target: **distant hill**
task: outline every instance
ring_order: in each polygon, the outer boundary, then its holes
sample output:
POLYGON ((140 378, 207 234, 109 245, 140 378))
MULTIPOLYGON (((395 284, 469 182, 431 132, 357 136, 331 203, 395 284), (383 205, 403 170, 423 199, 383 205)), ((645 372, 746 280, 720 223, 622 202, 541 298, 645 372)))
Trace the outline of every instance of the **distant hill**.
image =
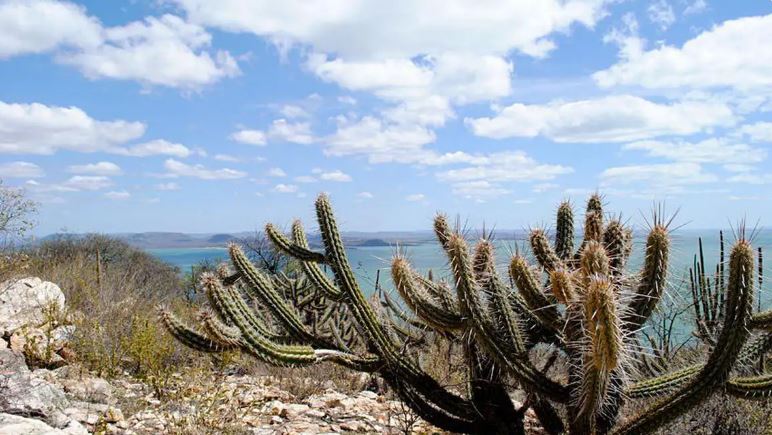
MULTIPOLYGON (((167 232, 115 233, 109 235, 122 239, 136 247, 143 249, 224 247, 231 241, 254 237, 255 231, 246 231, 231 233, 191 233, 167 232)), ((434 235, 432 231, 405 231, 359 232, 343 232, 342 236, 345 244, 349 247, 374 247, 399 245, 408 246, 419 244, 434 240, 434 235)), ((496 235, 497 240, 511 240, 516 237, 521 238, 523 235, 522 231, 497 230, 496 235)), ((311 247, 317 249, 323 245, 319 233, 310 233, 308 236, 311 247)), ((52 234, 39 239, 44 240, 59 237, 81 237, 85 234, 66 233, 68 234, 52 234)), ((471 230, 466 233, 471 237, 481 233, 471 230)))

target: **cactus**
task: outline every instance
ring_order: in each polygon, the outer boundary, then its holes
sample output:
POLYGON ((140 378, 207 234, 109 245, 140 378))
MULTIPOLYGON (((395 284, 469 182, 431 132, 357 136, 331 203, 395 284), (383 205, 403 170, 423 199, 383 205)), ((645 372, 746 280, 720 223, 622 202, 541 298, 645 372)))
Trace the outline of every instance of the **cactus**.
MULTIPOLYGON (((766 353, 772 346, 772 312, 751 313, 754 295, 754 252, 742 231, 730 253, 727 279, 722 278, 721 321, 711 326, 713 344, 704 363, 645 379, 634 376, 645 352, 639 352, 639 330, 648 321, 665 291, 670 250, 669 223, 656 213, 647 236, 643 269, 634 275, 625 270, 632 248, 632 231, 617 218, 604 222, 603 202, 597 194, 588 200, 583 239, 574 251, 574 212, 569 201, 559 205, 554 244, 543 229, 532 230, 529 240, 536 264, 517 253, 509 261, 510 286, 503 281, 497 271, 493 245, 485 233, 471 250, 467 240, 440 214, 433 220, 436 236, 448 259, 453 286, 416 272, 400 253, 392 260, 391 275, 402 305, 380 290, 373 296, 380 300, 372 304, 362 291, 347 258, 328 197, 322 194, 315 203, 324 252, 311 250, 300 222, 293 223, 291 238, 269 224, 265 231, 275 246, 299 262, 303 277, 270 276, 250 263, 236 244, 229 247, 234 273, 224 270, 201 277, 212 309, 199 315, 200 329, 189 326, 163 308, 160 317, 170 333, 191 348, 208 353, 238 349, 266 363, 283 366, 307 366, 327 361, 381 376, 400 399, 427 421, 449 431, 472 433, 524 434, 524 413, 531 407, 548 433, 649 434, 717 392, 749 398, 764 398, 772 394, 772 375, 738 376, 738 367, 766 353), (434 339, 458 341, 468 366, 465 392, 443 386, 422 368, 419 357, 430 333, 434 339), (658 398, 635 414, 619 422, 620 410, 626 400, 658 398), (532 360, 536 345, 552 347, 551 355, 543 366, 532 360), (516 386, 524 392, 526 401, 518 406, 510 400, 510 389, 516 386), (257 309, 253 311, 245 297, 257 300, 257 309), (748 341, 754 328, 763 332, 748 341)), ((718 310, 715 292, 709 294, 710 312, 718 310)))

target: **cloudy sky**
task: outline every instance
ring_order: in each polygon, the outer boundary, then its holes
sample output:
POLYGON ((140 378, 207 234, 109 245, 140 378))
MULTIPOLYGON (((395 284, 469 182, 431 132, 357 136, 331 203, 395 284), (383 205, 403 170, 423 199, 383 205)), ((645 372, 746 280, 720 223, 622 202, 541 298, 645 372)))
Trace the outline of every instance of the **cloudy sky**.
POLYGON ((463 1, 457 0, 160 0, 108 1, 0 0, 0 175, 7 184, 24 187, 41 205, 39 232, 165 230, 195 232, 250 230, 269 220, 286 224, 292 217, 312 218, 314 195, 329 191, 346 230, 424 229, 437 209, 459 214, 473 223, 509 228, 548 222, 557 201, 569 197, 581 202, 590 191, 601 190, 610 206, 638 222, 654 201, 663 201, 692 227, 720 227, 743 216, 772 223, 772 5, 771 1, 663 0, 648 1, 554 0, 463 1))

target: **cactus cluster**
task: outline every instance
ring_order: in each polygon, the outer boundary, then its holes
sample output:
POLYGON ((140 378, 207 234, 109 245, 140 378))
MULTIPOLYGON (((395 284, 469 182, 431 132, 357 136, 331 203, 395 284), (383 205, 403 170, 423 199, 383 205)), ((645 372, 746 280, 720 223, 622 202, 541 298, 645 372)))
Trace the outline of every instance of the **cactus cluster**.
POLYGON ((303 279, 270 276, 254 267, 236 244, 229 247, 233 270, 225 268, 201 278, 213 311, 201 314, 199 328, 189 327, 164 309, 161 316, 170 333, 191 348, 210 353, 237 348, 266 363, 284 366, 304 366, 330 361, 360 371, 377 373, 420 416, 438 427, 455 432, 516 434, 524 432, 524 414, 530 407, 548 433, 606 434, 652 433, 718 391, 752 399, 772 394, 772 374, 738 377, 738 367, 771 348, 772 312, 752 314, 754 287, 754 252, 742 232, 730 252, 720 322, 716 322, 706 362, 649 378, 641 377, 647 356, 637 334, 655 310, 666 289, 670 243, 668 224, 659 212, 650 223, 642 269, 636 273, 627 273, 627 263, 632 251, 632 230, 617 218, 607 219, 600 196, 594 195, 588 200, 581 243, 575 248, 574 210, 568 201, 558 207, 554 243, 543 229, 532 230, 529 239, 535 265, 518 252, 509 261, 507 281, 497 271, 493 243, 485 236, 472 247, 457 228, 453 229, 444 215, 438 215, 433 223, 436 236, 447 256, 451 277, 450 283, 417 273, 403 255, 396 255, 391 266, 393 282, 403 304, 394 301, 383 291, 380 303, 372 303, 362 291, 348 260, 328 197, 322 194, 315 203, 324 252, 311 251, 301 223, 296 221, 289 237, 269 224, 265 232, 276 247, 301 263, 303 279), (422 367, 421 351, 427 335, 459 344, 467 364, 466 388, 443 386, 422 367), (621 418, 619 412, 625 401, 657 397, 636 414, 621 418), (515 387, 525 392, 525 402, 517 407, 509 395, 515 387), (545 364, 535 360, 546 348, 549 353, 545 364), (255 311, 248 299, 256 300, 255 311), (330 268, 332 278, 322 268, 330 268))

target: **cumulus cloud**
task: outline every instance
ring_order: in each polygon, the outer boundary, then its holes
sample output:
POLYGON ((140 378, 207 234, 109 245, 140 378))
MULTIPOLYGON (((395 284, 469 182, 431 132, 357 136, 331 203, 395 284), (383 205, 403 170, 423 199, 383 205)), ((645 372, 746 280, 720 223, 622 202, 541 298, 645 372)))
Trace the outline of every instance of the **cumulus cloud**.
POLYGON ((351 176, 339 170, 333 170, 335 171, 323 172, 319 174, 319 179, 327 181, 344 182, 348 182, 352 181, 351 176))
POLYGON ((730 126, 736 121, 731 109, 723 103, 707 101, 682 101, 670 103, 656 103, 633 95, 616 95, 596 99, 529 105, 518 103, 502 108, 494 117, 466 118, 466 123, 476 135, 493 138, 544 136, 557 142, 616 142, 642 139, 666 135, 689 135, 718 126, 730 126))
POLYGON ((48 0, 11 0, 0 3, 0 26, 3 30, 0 34, 0 59, 22 54, 46 52, 61 47, 80 47, 84 48, 98 46, 101 41, 101 25, 97 20, 87 15, 83 7, 67 2, 48 0))
POLYGON ((41 167, 31 162, 19 161, 0 164, 0 177, 9 178, 40 178, 45 176, 45 173, 41 167))
POLYGON ((701 164, 690 162, 674 163, 612 167, 605 170, 601 173, 602 186, 610 186, 643 183, 653 189, 660 187, 666 188, 694 184, 714 182, 718 180, 715 175, 704 172, 701 164))
POLYGON ((267 141, 266 134, 262 131, 258 130, 246 129, 242 129, 231 134, 230 139, 235 141, 241 143, 252 145, 261 146, 266 145, 267 141))
POLYGON ((278 184, 273 187, 274 192, 281 193, 294 193, 298 191, 298 187, 297 185, 289 184, 278 184))
POLYGON ((242 178, 247 175, 245 172, 229 168, 213 169, 209 169, 200 164, 190 165, 184 163, 173 159, 169 159, 165 161, 164 166, 167 171, 169 176, 177 177, 181 176, 186 177, 192 177, 207 180, 212 180, 235 179, 242 178))
POLYGON ((360 191, 357 195, 358 198, 365 199, 371 199, 375 196, 372 193, 365 191, 361 192, 360 191))
POLYGON ((756 123, 743 125, 739 128, 737 133, 747 136, 752 142, 768 142, 772 143, 772 122, 758 122, 756 123))
POLYGON ((190 149, 183 145, 178 143, 173 143, 162 139, 158 139, 124 148, 117 149, 113 151, 114 153, 124 155, 136 157, 143 157, 157 155, 165 155, 183 158, 188 157, 191 153, 190 149))
POLYGON ((59 150, 82 152, 111 151, 119 146, 142 136, 145 131, 145 124, 120 120, 110 121, 100 121, 92 118, 82 110, 76 107, 49 106, 37 103, 27 104, 0 102, 0 153, 25 154, 53 154, 59 150))
POLYGON ((23 1, 10 1, 0 5, 0 27, 5 30, 0 37, 0 58, 16 55, 54 51, 59 62, 75 66, 86 76, 93 79, 104 78, 138 81, 145 84, 190 89, 197 89, 226 77, 232 77, 241 73, 236 61, 227 50, 210 53, 211 35, 200 25, 187 22, 180 17, 168 14, 158 17, 150 17, 121 26, 105 27, 96 19, 87 15, 85 9, 68 2, 58 2, 47 0, 27 0, 23 1))
POLYGON ((743 164, 758 163, 766 159, 768 153, 765 149, 752 147, 746 144, 733 142, 727 139, 711 138, 697 142, 675 141, 642 141, 626 144, 623 148, 627 150, 639 150, 646 151, 648 155, 655 157, 661 157, 676 161, 702 163, 731 164, 743 164))
POLYGON ((360 119, 339 119, 336 132, 325 139, 325 154, 335 156, 366 155, 370 163, 385 163, 389 162, 410 163, 417 163, 425 158, 426 152, 422 147, 436 140, 434 132, 424 127, 417 125, 391 124, 371 116, 367 116, 360 119))
POLYGON ((181 188, 180 187, 177 183, 173 182, 169 182, 165 183, 161 183, 156 185, 155 187, 157 190, 166 191, 173 191, 178 190, 181 188))
POLYGON ((675 14, 671 5, 665 0, 659 0, 650 4, 647 11, 650 21, 660 27, 660 30, 667 30, 676 20, 675 14))
POLYGON ((122 171, 120 167, 114 163, 105 161, 99 161, 101 162, 79 165, 72 165, 67 168, 68 172, 79 174, 99 175, 110 176, 121 175, 122 171))
POLYGON ((272 140, 280 142, 288 142, 300 144, 309 144, 313 142, 314 138, 311 132, 310 122, 289 122, 285 119, 281 118, 273 121, 268 131, 268 137, 272 140))
POLYGON ((213 83, 225 77, 232 77, 240 73, 236 60, 226 51, 218 51, 212 54, 204 50, 211 42, 211 35, 198 25, 188 23, 176 16, 167 14, 160 17, 148 17, 141 21, 133 22, 123 26, 108 28, 103 31, 104 39, 99 45, 85 50, 61 53, 57 57, 61 62, 77 66, 88 78, 104 78, 134 80, 147 84, 183 88, 196 88, 213 83))
POLYGON ((415 202, 422 201, 426 198, 424 194, 420 193, 415 193, 417 194, 411 194, 405 197, 406 200, 411 202, 415 202))
POLYGON ((648 88, 675 88, 684 87, 698 89, 726 87, 742 90, 765 88, 772 86, 772 50, 767 49, 772 38, 772 14, 770 15, 745 17, 726 21, 685 42, 681 47, 666 45, 624 59, 609 68, 595 73, 593 77, 600 86, 605 87, 620 85, 636 85, 648 88))
POLYGON ((89 176, 75 175, 70 178, 61 185, 66 189, 75 190, 84 190, 91 191, 104 189, 113 185, 112 180, 105 176, 89 176))

